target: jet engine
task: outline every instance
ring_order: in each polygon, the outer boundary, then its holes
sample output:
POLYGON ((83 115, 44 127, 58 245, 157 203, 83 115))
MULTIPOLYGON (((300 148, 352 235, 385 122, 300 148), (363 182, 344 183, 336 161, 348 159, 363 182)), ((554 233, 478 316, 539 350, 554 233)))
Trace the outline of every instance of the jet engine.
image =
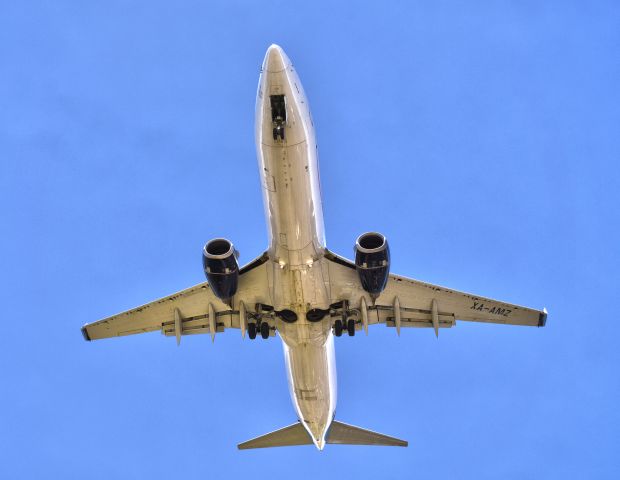
POLYGON ((222 238, 216 238, 205 244, 203 251, 203 267, 210 287, 216 296, 226 303, 234 296, 238 288, 239 268, 237 260, 238 254, 233 245, 229 240, 222 238))
POLYGON ((387 283, 389 273, 390 255, 387 239, 382 234, 374 232, 369 232, 361 235, 357 240, 354 248, 356 269, 363 289, 370 294, 373 300, 383 291, 387 283))

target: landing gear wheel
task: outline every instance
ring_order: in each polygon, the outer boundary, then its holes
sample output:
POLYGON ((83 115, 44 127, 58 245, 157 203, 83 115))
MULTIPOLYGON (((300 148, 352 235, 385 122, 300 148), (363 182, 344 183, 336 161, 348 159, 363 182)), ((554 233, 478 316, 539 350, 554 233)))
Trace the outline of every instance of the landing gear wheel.
POLYGON ((269 324, 266 322, 262 322, 260 326, 260 330, 261 336, 263 339, 268 339, 270 335, 270 331, 269 324))
POLYGON ((247 329, 249 338, 253 340, 254 339, 256 338, 257 334, 257 328, 256 323, 252 323, 254 322, 247 324, 247 329))
POLYGON ((334 322, 334 333, 336 337, 340 337, 342 335, 343 331, 343 325, 342 320, 339 319, 334 322))
POLYGON ((347 322, 347 327, 348 335, 351 337, 355 335, 355 323, 354 319, 349 319, 347 322))

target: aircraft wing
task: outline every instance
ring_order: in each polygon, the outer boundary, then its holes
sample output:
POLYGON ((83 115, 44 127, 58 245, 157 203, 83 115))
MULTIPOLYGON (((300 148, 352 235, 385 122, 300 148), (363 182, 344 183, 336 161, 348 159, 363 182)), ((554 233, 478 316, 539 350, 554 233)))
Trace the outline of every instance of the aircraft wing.
POLYGON ((154 331, 160 330, 163 335, 176 336, 179 343, 181 335, 208 333, 213 337, 215 333, 222 332, 227 328, 240 328, 240 312, 241 304, 250 305, 253 311, 254 303, 270 303, 266 265, 267 258, 265 254, 240 269, 239 284, 232 308, 219 300, 213 293, 206 282, 135 308, 83 326, 82 331, 84 337, 87 341, 154 331))
POLYGON ((332 299, 346 299, 349 303, 349 308, 359 311, 360 320, 365 328, 368 324, 382 323, 398 329, 402 327, 427 327, 434 328, 437 334, 438 328, 454 326, 456 320, 541 327, 545 325, 547 314, 546 310, 537 310, 450 289, 401 276, 390 274, 387 286, 373 305, 370 297, 362 288, 353 262, 329 252, 326 257, 329 261, 329 276, 332 287, 332 299))

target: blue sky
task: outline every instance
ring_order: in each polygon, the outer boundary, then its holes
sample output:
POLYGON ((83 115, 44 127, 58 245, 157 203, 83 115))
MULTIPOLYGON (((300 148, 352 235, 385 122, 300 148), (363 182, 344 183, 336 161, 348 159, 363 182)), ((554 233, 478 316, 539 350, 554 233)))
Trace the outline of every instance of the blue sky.
POLYGON ((118 2, 32 1, 0 4, 0 182, 3 320, 0 347, 3 389, 0 398, 0 478, 401 478, 618 478, 620 471, 618 279, 620 122, 620 10, 618 2, 395 2, 339 5, 331 2, 118 2), (393 330, 377 326, 368 335, 337 340, 340 420, 409 439, 409 449, 330 447, 320 454, 312 447, 237 452, 235 443, 294 422, 279 341, 242 341, 238 332, 184 338, 181 348, 158 333, 86 344, 79 333, 79 326, 203 281, 200 252, 207 239, 224 235, 236 243, 244 263, 264 251, 267 241, 254 147, 254 103, 260 63, 269 44, 278 42, 293 60, 309 97, 318 134, 327 240, 330 249, 350 257, 356 236, 373 229, 389 237, 395 273, 550 311, 546 329, 460 323, 435 339, 432 331, 407 330, 398 338, 393 330))

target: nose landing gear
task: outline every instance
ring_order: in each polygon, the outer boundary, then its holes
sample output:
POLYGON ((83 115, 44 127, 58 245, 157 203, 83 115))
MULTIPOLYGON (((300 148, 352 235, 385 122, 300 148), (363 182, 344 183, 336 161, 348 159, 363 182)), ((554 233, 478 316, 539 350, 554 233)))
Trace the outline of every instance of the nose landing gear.
POLYGON ((281 121, 280 123, 276 123, 275 127, 273 129, 273 139, 276 140, 280 139, 278 140, 284 141, 285 137, 285 126, 281 121))
POLYGON ((284 95, 270 95, 270 101, 272 118, 273 132, 273 139, 283 141, 285 140, 286 112, 286 101, 284 95))

